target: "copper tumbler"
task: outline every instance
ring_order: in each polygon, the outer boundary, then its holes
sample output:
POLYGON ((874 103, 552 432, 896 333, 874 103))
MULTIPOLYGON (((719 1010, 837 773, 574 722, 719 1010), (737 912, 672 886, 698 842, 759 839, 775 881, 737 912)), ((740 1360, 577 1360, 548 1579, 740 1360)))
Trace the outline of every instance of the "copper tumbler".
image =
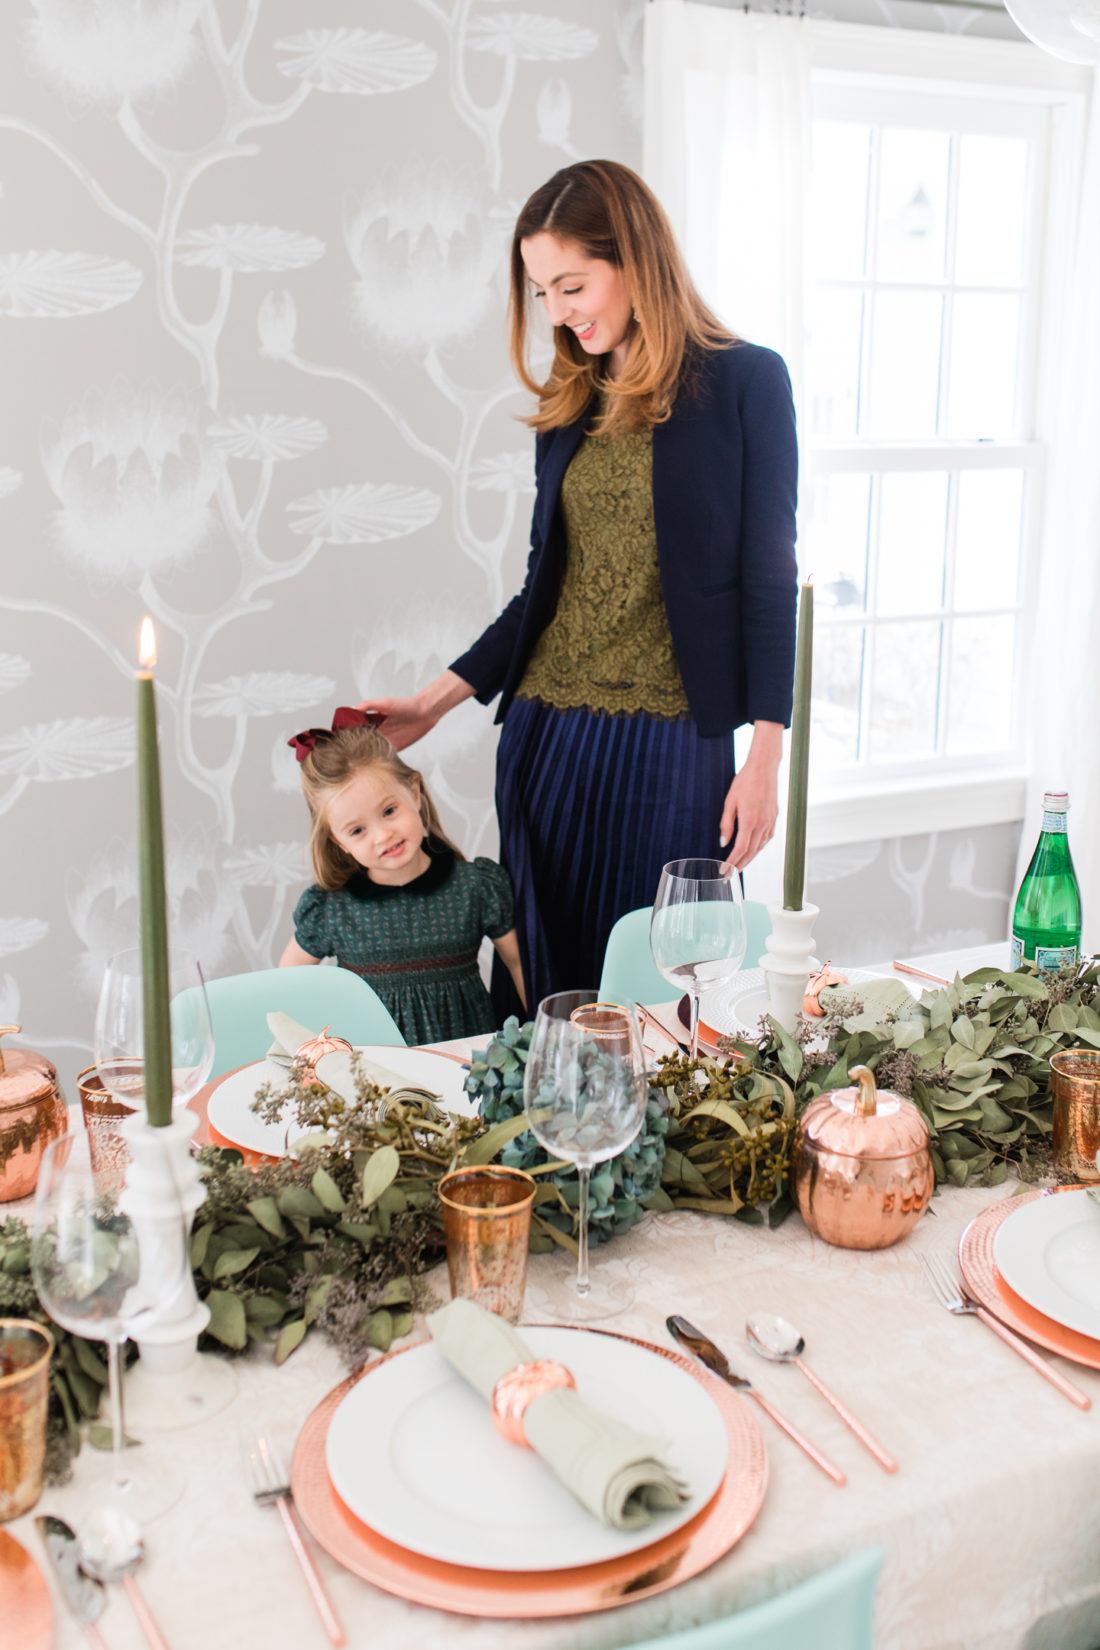
POLYGON ((50 1360, 54 1349, 53 1337, 46 1328, 30 1320, 0 1319, 0 1523, 26 1513, 37 1502, 42 1488, 45 1453, 50 1360))
POLYGON ((1100 1144, 1100 1051, 1084 1047, 1062 1050, 1051 1057, 1053 1107, 1052 1112, 1052 1144, 1056 1169, 1080 1182, 1098 1182, 1100 1178, 1096 1157, 1100 1144))
POLYGON ((123 1118, 134 1114, 136 1108, 121 1101, 105 1088, 95 1065, 86 1068, 78 1074, 77 1083, 93 1169, 104 1176, 109 1186, 118 1191, 122 1188, 130 1158, 129 1149, 117 1126, 123 1118))
POLYGON ((459 1168, 445 1175, 439 1183, 452 1297, 470 1298, 513 1324, 520 1319, 524 1296, 531 1211, 536 1191, 536 1181, 523 1171, 494 1165, 459 1168))

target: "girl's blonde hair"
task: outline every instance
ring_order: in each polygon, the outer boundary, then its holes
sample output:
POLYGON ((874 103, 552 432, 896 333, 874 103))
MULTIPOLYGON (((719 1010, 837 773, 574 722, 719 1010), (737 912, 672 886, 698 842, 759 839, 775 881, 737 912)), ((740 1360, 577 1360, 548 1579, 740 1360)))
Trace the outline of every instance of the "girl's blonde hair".
POLYGON ((608 394, 605 410, 591 430, 607 435, 666 422, 694 355, 727 347, 737 341, 700 298, 689 276, 667 216, 654 194, 637 174, 617 162, 596 160, 579 162, 557 172, 531 196, 519 214, 512 240, 509 316, 511 361, 521 382, 538 397, 539 407, 525 421, 538 432, 575 423, 598 388, 608 394), (529 280, 522 259, 522 241, 543 232, 578 244, 588 258, 602 260, 621 270, 633 302, 636 319, 623 372, 613 381, 601 376, 599 357, 587 354, 568 326, 554 328, 554 358, 545 384, 535 381, 526 362, 529 280))
POLYGON ((419 818, 432 845, 450 849, 460 861, 464 856, 443 830, 433 802, 418 771, 408 765, 381 734, 369 726, 344 728, 318 739, 300 764, 301 781, 311 817, 310 855, 317 884, 330 892, 345 886, 352 874, 363 867, 333 839, 327 817, 327 806, 333 795, 364 771, 381 766, 394 782, 419 795, 419 818))

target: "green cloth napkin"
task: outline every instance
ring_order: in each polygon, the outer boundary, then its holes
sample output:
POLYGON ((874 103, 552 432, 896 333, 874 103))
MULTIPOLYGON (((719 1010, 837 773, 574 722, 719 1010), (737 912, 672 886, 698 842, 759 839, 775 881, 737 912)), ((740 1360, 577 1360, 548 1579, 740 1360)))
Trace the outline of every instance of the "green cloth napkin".
MULTIPOLYGON (((279 1011, 267 1014, 267 1022, 274 1039, 266 1057, 281 1065, 290 1066, 298 1048, 318 1035, 279 1011)), ((380 1087, 389 1090, 391 1099, 439 1101, 439 1093, 409 1083, 406 1078, 360 1052, 358 1058, 359 1069, 380 1087)), ((356 1094, 351 1052, 339 1050, 323 1056, 317 1063, 316 1070, 319 1080, 351 1104, 355 1104, 356 1094)))
POLYGON ((870 1030, 883 1025, 889 1016, 907 1017, 908 1011, 917 1007, 912 995, 901 982, 891 978, 883 978, 851 984, 826 986, 820 991, 818 999, 820 1006, 826 1013, 839 1012, 843 1014, 846 1005, 852 1005, 853 1012, 842 1019, 845 1029, 851 1031, 870 1030), (862 1012, 853 1011, 857 1002, 863 1005, 862 1012))
MULTIPOLYGON (((675 1508, 688 1498, 684 1485, 657 1459, 658 1441, 591 1407, 572 1389, 557 1389, 533 1399, 524 1415, 524 1431, 533 1449, 585 1509, 605 1524, 624 1529, 645 1527, 656 1510, 675 1508)), ((534 1355, 515 1329, 473 1301, 459 1297, 427 1318, 427 1326, 441 1354, 488 1402, 500 1377, 520 1363, 534 1360, 534 1355)))

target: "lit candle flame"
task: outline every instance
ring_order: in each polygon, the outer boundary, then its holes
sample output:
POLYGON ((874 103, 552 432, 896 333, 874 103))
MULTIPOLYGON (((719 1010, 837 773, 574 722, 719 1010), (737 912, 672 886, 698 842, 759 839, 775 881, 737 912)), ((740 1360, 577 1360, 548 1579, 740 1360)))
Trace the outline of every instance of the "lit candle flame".
POLYGON ((151 618, 147 615, 143 619, 141 627, 139 647, 139 663, 142 669, 150 671, 155 667, 157 659, 157 651, 155 631, 151 618))

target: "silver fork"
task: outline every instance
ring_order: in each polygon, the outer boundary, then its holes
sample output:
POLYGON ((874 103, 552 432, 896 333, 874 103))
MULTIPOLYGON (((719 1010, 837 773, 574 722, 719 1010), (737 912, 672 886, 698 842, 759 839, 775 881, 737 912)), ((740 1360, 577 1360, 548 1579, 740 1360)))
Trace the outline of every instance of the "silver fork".
POLYGON ((922 1268, 941 1304, 952 1314, 975 1315, 1051 1384, 1081 1409, 1088 1410, 1091 1406, 1091 1398, 1054 1368, 1033 1348, 969 1295, 951 1267, 940 1256, 920 1254, 919 1258, 922 1268))
POLYGON ((291 1488, 281 1458, 265 1434, 257 1435, 248 1453, 254 1498, 260 1506, 276 1505, 312 1597, 332 1645, 343 1646, 346 1641, 345 1633, 308 1549, 293 1508, 291 1488))

